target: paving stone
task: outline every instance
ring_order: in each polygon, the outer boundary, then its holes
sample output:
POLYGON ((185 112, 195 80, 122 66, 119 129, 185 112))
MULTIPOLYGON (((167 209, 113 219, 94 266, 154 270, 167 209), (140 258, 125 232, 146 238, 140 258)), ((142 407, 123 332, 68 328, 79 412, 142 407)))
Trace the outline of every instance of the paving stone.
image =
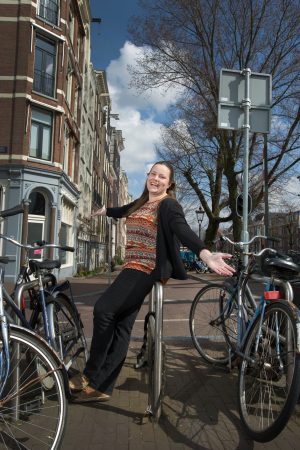
MULTIPOLYGON (((147 404, 147 378, 145 369, 135 371, 134 366, 141 342, 132 341, 127 358, 110 402, 103 404, 70 404, 66 430, 61 450, 189 450, 295 450, 299 448, 300 436, 300 405, 297 405, 295 413, 282 433, 274 440, 265 444, 251 441, 242 427, 237 408, 237 369, 230 373, 207 365, 191 345, 168 341, 167 358, 167 373, 161 420, 157 424, 148 420, 142 421, 147 404)), ((92 314, 92 309, 85 308, 85 320, 88 320, 88 314, 92 314)))

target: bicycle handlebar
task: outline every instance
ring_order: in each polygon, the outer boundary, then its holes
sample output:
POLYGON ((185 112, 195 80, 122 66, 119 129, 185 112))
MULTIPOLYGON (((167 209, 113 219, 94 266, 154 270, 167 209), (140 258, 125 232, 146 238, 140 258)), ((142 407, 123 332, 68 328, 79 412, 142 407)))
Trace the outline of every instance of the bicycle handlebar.
MULTIPOLYGON (((262 235, 256 235, 251 239, 247 242, 239 241, 241 242, 235 242, 226 236, 221 236, 220 239, 222 241, 226 241, 233 245, 242 249, 244 245, 250 245, 254 240, 258 239, 262 239, 271 241, 275 242, 279 242, 281 240, 278 238, 270 237, 262 235)), ((277 254, 279 252, 271 248, 265 248, 263 249, 257 253, 253 253, 253 251, 251 254, 256 257, 260 257, 266 252, 271 252, 277 254)))
POLYGON ((75 251, 75 247, 57 245, 55 244, 49 244, 45 241, 44 240, 42 241, 37 241, 33 244, 35 249, 36 249, 36 246, 40 248, 58 248, 61 250, 70 252, 74 252, 75 251))
POLYGON ((13 216, 24 212, 24 206, 21 204, 6 210, 0 211, 0 216, 1 218, 5 218, 11 216, 13 216))
POLYGON ((271 237, 263 235, 257 235, 248 241, 249 242, 243 241, 235 242, 226 236, 222 236, 221 235, 220 240, 226 241, 235 246, 237 246, 241 247, 245 245, 249 245, 257 239, 262 239, 271 241, 276 242, 280 242, 280 240, 279 238, 271 237))
POLYGON ((27 250, 35 250, 38 248, 42 249, 43 248, 57 248, 64 251, 74 252, 75 248, 74 247, 64 246, 56 244, 48 244, 44 241, 38 241, 32 245, 30 244, 22 244, 16 240, 6 236, 0 234, 0 239, 3 239, 21 248, 23 248, 27 250))

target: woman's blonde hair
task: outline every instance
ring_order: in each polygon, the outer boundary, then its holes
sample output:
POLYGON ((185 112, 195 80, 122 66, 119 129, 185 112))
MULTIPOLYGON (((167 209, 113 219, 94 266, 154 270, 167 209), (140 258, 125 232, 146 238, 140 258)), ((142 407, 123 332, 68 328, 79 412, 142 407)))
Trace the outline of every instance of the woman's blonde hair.
MULTIPOLYGON (((167 161, 158 161, 153 164, 153 165, 147 175, 147 177, 153 168, 153 167, 160 164, 165 166, 169 169, 170 173, 169 179, 170 185, 166 192, 167 192, 168 196, 172 198, 176 198, 176 187, 174 177, 174 170, 171 164, 167 161)), ((145 183, 144 189, 140 197, 136 200, 134 204, 129 210, 125 216, 126 217, 128 216, 145 204, 149 199, 149 192, 147 186, 147 180, 145 183)))

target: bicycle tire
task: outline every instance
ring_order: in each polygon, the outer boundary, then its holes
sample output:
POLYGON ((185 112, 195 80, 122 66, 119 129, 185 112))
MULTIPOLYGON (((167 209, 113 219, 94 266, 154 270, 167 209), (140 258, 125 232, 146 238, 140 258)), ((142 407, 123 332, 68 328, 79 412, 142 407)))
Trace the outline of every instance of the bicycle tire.
POLYGON ((32 333, 19 327, 14 327, 9 329, 10 370, 0 403, 0 446, 12 448, 49 449, 53 450, 59 448, 63 435, 66 421, 67 405, 62 374, 57 362, 46 343, 32 333))
POLYGON ((48 301, 47 309, 50 331, 55 343, 56 349, 60 354, 63 361, 68 372, 69 378, 83 372, 88 358, 88 350, 85 337, 78 314, 70 303, 64 296, 58 295, 49 302, 48 301))
POLYGON ((299 397, 300 387, 300 356, 297 352, 297 333, 295 316, 291 307, 287 303, 277 302, 266 307, 261 329, 259 325, 261 317, 257 317, 252 326, 246 339, 244 349, 244 358, 240 367, 238 387, 238 400, 240 416, 244 427, 248 435, 253 439, 260 442, 266 442, 275 438, 283 429, 287 423, 293 411, 299 397), (258 338, 258 346, 254 345, 258 338))
POLYGON ((200 355, 210 364, 219 364, 226 365, 229 361, 229 345, 231 341, 226 334, 226 327, 222 318, 224 311, 224 305, 228 298, 232 295, 232 291, 224 285, 215 283, 204 287, 196 294, 191 306, 189 318, 189 324, 193 345, 200 355), (221 299, 223 296, 223 303, 221 299))

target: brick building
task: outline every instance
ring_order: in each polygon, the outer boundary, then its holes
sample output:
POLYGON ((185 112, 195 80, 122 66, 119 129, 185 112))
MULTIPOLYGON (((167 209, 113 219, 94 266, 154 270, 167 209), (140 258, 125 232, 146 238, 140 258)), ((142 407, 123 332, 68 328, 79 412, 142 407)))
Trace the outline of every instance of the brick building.
MULTIPOLYGON (((90 212, 103 204, 115 204, 114 198, 118 199, 120 161, 119 154, 123 140, 120 132, 110 127, 110 98, 104 71, 95 71, 90 61, 90 27, 91 21, 89 0, 24 0, 16 1, 0 0, 0 60, 0 209, 6 209, 22 202, 25 206, 25 214, 7 219, 3 229, 18 240, 31 243, 39 239, 77 247, 76 254, 60 253, 62 265, 59 277, 71 276, 81 265, 90 270, 107 261, 108 245, 108 226, 105 218, 90 219, 90 212)), ((2 243, 2 251, 11 258, 6 270, 7 279, 13 279, 22 257, 17 248, 2 243)), ((56 251, 34 257, 58 256, 56 251)))

